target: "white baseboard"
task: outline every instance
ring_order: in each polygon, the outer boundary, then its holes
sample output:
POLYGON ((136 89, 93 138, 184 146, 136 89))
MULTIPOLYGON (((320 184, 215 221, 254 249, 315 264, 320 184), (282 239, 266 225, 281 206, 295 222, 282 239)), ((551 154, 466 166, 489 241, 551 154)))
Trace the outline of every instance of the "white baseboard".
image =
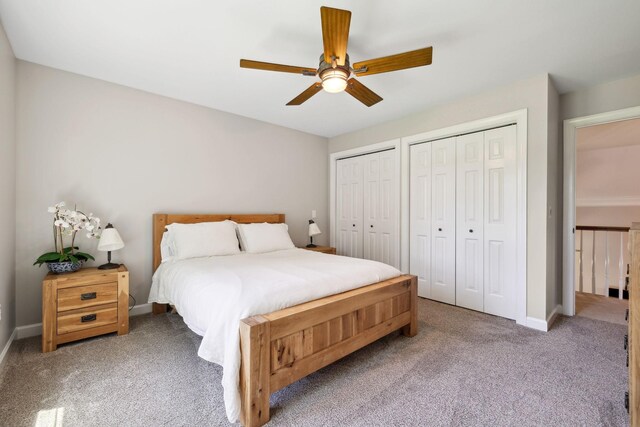
POLYGON ((551 329, 552 326, 555 322, 558 316, 559 315, 563 313, 563 308, 559 303, 549 315, 547 318, 547 330, 551 329))
MULTIPOLYGON (((42 323, 34 324, 16 327, 14 334, 16 335, 15 339, 20 339, 38 336, 42 334, 42 323)), ((152 312, 152 303, 142 304, 134 306, 129 312, 129 316, 135 316, 150 313, 152 312)))
POLYGON ((13 332, 10 336, 5 346, 0 354, 0 366, 2 366, 2 364, 6 355, 7 354, 10 347, 16 336, 16 330, 15 328, 13 332))
POLYGON ((561 314, 563 309, 561 305, 558 304, 549 315, 546 320, 543 320, 531 317, 526 318, 526 326, 533 329, 545 332, 549 331, 549 330, 557 318, 558 315, 561 314))
POLYGON ((132 316, 136 316, 144 314, 147 314, 152 312, 152 303, 148 303, 146 304, 140 304, 135 306, 130 310, 129 315, 132 316))
POLYGON ((34 324, 16 327, 16 339, 22 339, 42 335, 42 323, 34 324))
POLYGON ((531 317, 527 317, 526 320, 526 326, 533 329, 545 332, 549 331, 548 330, 548 326, 546 321, 544 320, 539 319, 531 317))

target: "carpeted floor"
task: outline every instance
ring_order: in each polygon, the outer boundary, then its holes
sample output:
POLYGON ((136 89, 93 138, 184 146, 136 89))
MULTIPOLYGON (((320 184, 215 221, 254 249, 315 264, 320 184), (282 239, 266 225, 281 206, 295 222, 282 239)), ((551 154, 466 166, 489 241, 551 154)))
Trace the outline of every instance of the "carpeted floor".
POLYGON ((616 323, 623 325, 627 325, 625 318, 625 313, 629 306, 629 300, 620 299, 611 297, 580 292, 575 292, 575 312, 576 316, 616 323))
MULTIPOLYGON (((409 338, 393 334, 272 395, 272 419, 269 425, 305 426, 624 426, 629 424, 622 397, 627 388, 627 374, 622 343, 626 328, 621 325, 583 318, 560 318, 551 331, 545 334, 518 326, 512 321, 420 299, 419 336, 409 338)), ((125 337, 108 336, 62 346, 56 352, 41 354, 39 337, 14 342, 0 374, 0 423, 4 426, 203 426, 228 425, 222 403, 221 368, 198 358, 195 352, 201 339, 189 330, 177 315, 158 316, 145 315, 131 319, 131 333, 125 337)))

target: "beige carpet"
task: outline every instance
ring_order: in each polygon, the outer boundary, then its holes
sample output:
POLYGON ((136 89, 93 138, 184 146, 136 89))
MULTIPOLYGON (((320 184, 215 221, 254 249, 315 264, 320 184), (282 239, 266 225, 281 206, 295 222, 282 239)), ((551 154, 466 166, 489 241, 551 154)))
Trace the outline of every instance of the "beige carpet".
POLYGON ((576 292, 575 309, 576 307, 576 316, 584 317, 596 320, 601 320, 626 326, 625 313, 629 305, 627 300, 580 292, 576 292))
MULTIPOLYGON (((512 321, 420 299, 420 331, 417 337, 408 338, 394 334, 363 349, 273 395, 271 426, 621 426, 629 424, 622 397, 628 385, 622 341, 626 328, 620 325, 576 317, 559 319, 555 327, 546 334, 518 326, 512 321)), ((188 330, 178 315, 146 316, 131 318, 131 333, 125 337, 109 336, 66 345, 51 353, 40 354, 38 337, 13 343, 0 376, 0 425, 5 426, 203 426, 228 425, 222 404, 221 369, 195 356, 200 338, 188 330)))

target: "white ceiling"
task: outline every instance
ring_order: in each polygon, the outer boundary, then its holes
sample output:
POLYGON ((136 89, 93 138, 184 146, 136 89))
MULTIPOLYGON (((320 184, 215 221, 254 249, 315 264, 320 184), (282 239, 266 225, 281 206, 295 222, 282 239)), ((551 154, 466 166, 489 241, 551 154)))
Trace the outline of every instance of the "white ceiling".
POLYGON ((551 74, 559 90, 563 92, 640 73, 640 0, 487 0, 319 1, 279 0, 275 1, 151 0, 0 0, 0 18, 18 58, 320 135, 333 136, 403 116, 517 80, 547 72, 551 74), (353 62, 430 46, 435 47, 432 66, 362 77, 361 81, 385 99, 369 109, 346 93, 332 94, 321 92, 298 108, 284 105, 310 85, 313 77, 238 68, 240 58, 316 68, 322 49, 319 6, 323 5, 341 8, 353 11, 348 51, 353 62))
POLYGON ((576 138, 576 146, 578 151, 596 150, 628 146, 640 145, 640 118, 620 121, 580 128, 578 128, 576 138))

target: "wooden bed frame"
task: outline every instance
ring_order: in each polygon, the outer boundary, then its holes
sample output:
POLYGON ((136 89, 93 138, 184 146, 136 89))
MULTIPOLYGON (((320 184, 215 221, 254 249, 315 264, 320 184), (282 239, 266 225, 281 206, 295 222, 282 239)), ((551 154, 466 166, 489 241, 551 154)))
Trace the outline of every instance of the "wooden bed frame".
MULTIPOLYGON (((240 378, 241 402, 241 423, 247 427, 261 426, 269 421, 269 400, 271 393, 283 388, 390 333, 400 329, 405 336, 415 336, 417 332, 417 281, 415 276, 403 275, 394 278, 342 293, 322 298, 274 312, 243 319, 240 324, 241 365, 240 378)), ((284 214, 193 215, 179 214, 153 214, 153 271, 157 269, 161 261, 160 244, 166 225, 173 223, 192 223, 218 221, 230 219, 238 223, 254 223, 259 222, 282 223, 286 220, 284 214)), ((167 313, 167 305, 154 303, 153 314, 167 313)))

